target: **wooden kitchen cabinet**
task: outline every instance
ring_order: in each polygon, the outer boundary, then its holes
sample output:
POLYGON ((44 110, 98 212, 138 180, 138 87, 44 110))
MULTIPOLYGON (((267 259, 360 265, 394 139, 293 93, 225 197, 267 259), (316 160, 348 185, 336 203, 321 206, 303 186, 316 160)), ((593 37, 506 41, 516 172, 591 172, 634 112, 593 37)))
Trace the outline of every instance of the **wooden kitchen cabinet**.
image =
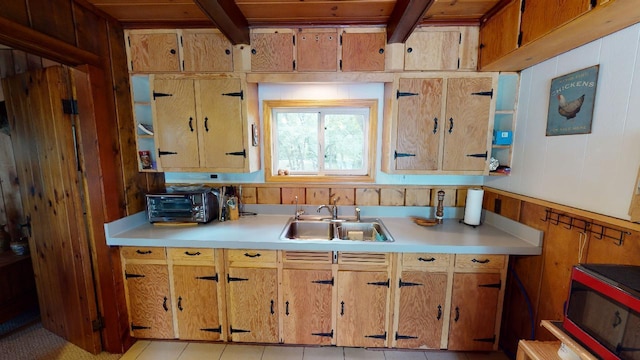
POLYGON ((158 148, 158 161, 164 171, 201 171, 252 172, 259 168, 259 153, 257 140, 255 136, 258 125, 256 84, 248 84, 240 78, 210 75, 205 77, 159 76, 153 78, 152 101, 156 144, 158 148))
POLYGON ((295 70, 294 53, 294 35, 292 29, 253 29, 250 35, 251 39, 251 72, 289 72, 295 70))
POLYGON ((337 55, 338 47, 338 34, 336 28, 313 29, 299 29, 297 33, 296 48, 297 60, 296 67, 299 72, 311 72, 316 71, 318 72, 337 71, 338 65, 338 59, 337 55))
POLYGON ((507 256, 501 255, 456 255, 451 302, 451 308, 449 319, 448 350, 465 351, 490 351, 497 350, 499 330, 504 292, 504 284, 506 276, 507 256))
POLYGON ((227 250, 227 275, 226 279, 227 293, 227 304, 230 339, 235 342, 250 342, 273 343, 279 342, 279 314, 277 301, 278 297, 278 277, 275 259, 275 251, 259 250, 227 250))
POLYGON ((384 30, 378 31, 361 31, 357 29, 344 29, 341 35, 342 52, 341 57, 341 70, 345 72, 354 71, 385 71, 385 57, 386 33, 384 30))
POLYGON ((177 322, 176 337, 185 340, 221 340, 223 332, 222 309, 220 305, 224 300, 220 293, 220 275, 215 260, 214 249, 171 248, 167 249, 173 275, 173 301, 177 322))
POLYGON ((521 4, 520 0, 513 0, 485 22, 481 25, 480 36, 479 62, 481 68, 518 48, 520 21, 521 11, 520 13, 521 4))
POLYGON ((403 74, 393 84, 389 83, 385 85, 385 98, 392 103, 385 119, 387 123, 383 129, 383 137, 387 145, 383 147, 382 162, 382 170, 391 173, 419 174, 424 173, 443 173, 488 174, 488 155, 491 143, 492 118, 494 102, 493 95, 496 79, 495 75, 451 76, 420 74, 409 75, 403 74))
POLYGON ((233 47, 229 40, 221 33, 215 29, 183 29, 181 34, 184 63, 184 71, 195 72, 233 72, 233 47))
POLYGON ((437 71, 476 70, 477 66, 478 32, 474 27, 423 27, 415 29, 405 43, 404 66, 404 71, 437 71))
POLYGON ((178 72, 181 70, 180 61, 178 34, 175 30, 130 30, 125 33, 126 48, 129 61, 129 70, 132 72, 178 72))
POLYGON ((406 253, 401 255, 402 261, 402 269, 397 280, 394 284, 397 288, 396 293, 395 314, 397 314, 394 336, 393 347, 402 348, 424 348, 437 349, 444 348, 443 342, 444 326, 448 311, 446 299, 449 287, 449 277, 448 272, 454 255, 444 254, 422 254, 406 253))
POLYGON ((568 0, 561 2, 550 0, 544 0, 542 1, 526 1, 522 7, 521 24, 520 30, 522 33, 522 45, 525 45, 540 38, 555 29, 575 19, 591 10, 591 1, 585 0, 568 0))
POLYGON ((168 267, 164 248, 146 248, 124 247, 121 251, 123 266, 126 296, 131 336, 138 338, 146 338, 167 339, 174 338, 173 317, 168 267))

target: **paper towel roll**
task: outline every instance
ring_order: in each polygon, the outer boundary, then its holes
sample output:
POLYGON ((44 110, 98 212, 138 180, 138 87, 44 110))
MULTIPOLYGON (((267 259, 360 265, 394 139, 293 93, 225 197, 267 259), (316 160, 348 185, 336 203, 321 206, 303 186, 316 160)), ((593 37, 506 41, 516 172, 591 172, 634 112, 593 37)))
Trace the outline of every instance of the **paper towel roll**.
POLYGON ((467 192, 465 209, 464 216, 464 223, 468 225, 479 225, 480 223, 481 214, 483 198, 484 190, 477 188, 470 188, 467 192))

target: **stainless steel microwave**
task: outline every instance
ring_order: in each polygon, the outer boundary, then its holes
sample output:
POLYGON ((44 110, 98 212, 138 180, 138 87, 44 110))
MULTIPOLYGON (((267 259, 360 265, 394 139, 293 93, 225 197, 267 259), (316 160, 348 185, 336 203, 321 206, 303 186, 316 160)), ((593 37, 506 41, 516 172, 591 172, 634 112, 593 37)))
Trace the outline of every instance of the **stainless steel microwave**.
POLYGON ((207 189, 207 190, 188 192, 152 193, 146 195, 146 210, 149 222, 184 222, 205 223, 218 218, 219 206, 219 193, 217 189, 207 189))

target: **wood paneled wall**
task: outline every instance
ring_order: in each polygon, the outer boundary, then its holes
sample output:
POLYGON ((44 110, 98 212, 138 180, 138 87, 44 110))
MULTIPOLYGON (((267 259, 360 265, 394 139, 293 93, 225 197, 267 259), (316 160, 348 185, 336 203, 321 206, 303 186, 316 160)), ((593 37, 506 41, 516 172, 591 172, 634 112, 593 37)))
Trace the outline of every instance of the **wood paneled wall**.
POLYGON ((555 337, 540 326, 540 320, 562 320, 564 305, 569 292, 570 273, 573 266, 582 263, 603 263, 640 265, 640 225, 623 220, 490 188, 485 188, 483 206, 486 210, 495 212, 544 232, 543 251, 541 256, 511 256, 510 260, 500 341, 505 353, 516 355, 518 340, 533 338, 540 340, 555 340, 555 337), (602 231, 614 238, 622 236, 622 243, 606 236, 599 238, 602 231), (585 232, 585 223, 592 223, 585 232), (601 225, 609 229, 603 231, 601 225))

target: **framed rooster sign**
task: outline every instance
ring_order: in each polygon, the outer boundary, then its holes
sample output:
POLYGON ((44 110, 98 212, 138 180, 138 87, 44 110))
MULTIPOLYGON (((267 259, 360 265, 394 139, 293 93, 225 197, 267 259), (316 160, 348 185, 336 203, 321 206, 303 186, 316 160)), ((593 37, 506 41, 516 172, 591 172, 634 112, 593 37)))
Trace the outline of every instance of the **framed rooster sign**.
POLYGON ((546 133, 547 136, 581 134, 587 134, 591 133, 592 121, 598 75, 599 64, 591 67, 580 70, 555 78, 551 81, 549 105, 546 133))

